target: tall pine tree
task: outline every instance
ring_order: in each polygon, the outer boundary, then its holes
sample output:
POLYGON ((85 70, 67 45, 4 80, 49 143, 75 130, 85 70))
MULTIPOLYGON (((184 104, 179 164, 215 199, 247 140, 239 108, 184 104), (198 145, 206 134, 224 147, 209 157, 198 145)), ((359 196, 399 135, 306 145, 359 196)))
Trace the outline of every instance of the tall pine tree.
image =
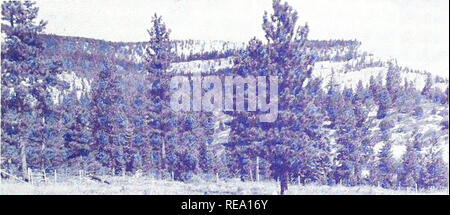
POLYGON ((279 0, 274 0, 272 5, 274 12, 271 16, 265 13, 263 20, 263 28, 265 32, 267 43, 267 75, 278 76, 279 99, 279 114, 277 120, 272 123, 261 123, 262 128, 267 131, 264 145, 268 148, 265 155, 271 164, 272 173, 280 182, 280 193, 284 194, 288 187, 289 181, 289 175, 294 167, 293 164, 297 162, 300 154, 299 149, 306 139, 304 135, 308 135, 305 128, 301 125, 302 117, 307 116, 301 111, 297 111, 298 104, 304 104, 309 102, 303 100, 303 89, 305 81, 310 79, 314 62, 314 58, 306 46, 309 29, 307 25, 298 27, 296 31, 297 12, 290 6, 286 3, 282 4, 279 0))
POLYGON ((175 116, 169 105, 170 94, 169 87, 170 74, 168 74, 170 63, 174 60, 174 55, 170 39, 170 31, 166 26, 161 17, 155 14, 152 19, 152 26, 148 31, 150 38, 149 44, 146 48, 145 63, 147 74, 146 78, 150 84, 150 89, 146 94, 146 98, 149 103, 146 109, 146 120, 148 123, 149 127, 147 135, 150 143, 153 149, 151 161, 154 168, 160 170, 161 175, 165 173, 166 165, 166 148, 168 137, 173 134, 174 130, 173 123, 175 116))
POLYGON ((45 168, 45 157, 28 159, 28 155, 39 154, 43 155, 46 147, 44 140, 47 138, 52 138, 52 135, 43 135, 44 131, 50 129, 47 121, 50 117, 54 118, 54 110, 51 106, 52 101, 49 97, 49 87, 57 85, 56 75, 60 73, 57 62, 45 62, 42 58, 43 47, 42 42, 39 38, 39 34, 43 32, 47 22, 42 21, 36 22, 39 9, 36 7, 34 2, 28 1, 4 1, 2 4, 2 31, 5 35, 5 39, 2 43, 2 49, 1 53, 2 57, 2 130, 2 141, 7 149, 6 152, 10 151, 13 154, 17 154, 15 158, 9 157, 5 158, 12 162, 16 170, 21 170, 24 179, 27 174, 28 163, 32 161, 36 168, 45 168), (36 127, 28 127, 33 123, 36 127), (3 118, 4 115, 11 118, 3 118))

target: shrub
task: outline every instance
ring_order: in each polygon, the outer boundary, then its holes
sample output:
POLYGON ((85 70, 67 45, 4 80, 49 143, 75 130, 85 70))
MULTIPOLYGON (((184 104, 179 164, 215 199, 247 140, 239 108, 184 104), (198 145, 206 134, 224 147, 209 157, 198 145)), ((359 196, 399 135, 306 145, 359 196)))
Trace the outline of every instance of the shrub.
POLYGON ((439 124, 442 126, 442 130, 448 130, 449 128, 449 121, 448 120, 444 120, 439 124))
POLYGON ((395 125, 393 121, 388 119, 384 119, 386 120, 381 121, 379 125, 379 126, 382 132, 383 131, 387 131, 394 127, 395 125))
POLYGON ((436 115, 437 113, 437 112, 436 108, 433 108, 431 113, 432 115, 436 115))
POLYGON ((387 109, 384 107, 380 106, 377 113, 377 119, 382 119, 386 117, 387 115, 387 109))
POLYGON ((422 108, 419 106, 417 106, 414 110, 413 116, 417 117, 415 118, 419 118, 423 117, 424 112, 423 108, 422 108))

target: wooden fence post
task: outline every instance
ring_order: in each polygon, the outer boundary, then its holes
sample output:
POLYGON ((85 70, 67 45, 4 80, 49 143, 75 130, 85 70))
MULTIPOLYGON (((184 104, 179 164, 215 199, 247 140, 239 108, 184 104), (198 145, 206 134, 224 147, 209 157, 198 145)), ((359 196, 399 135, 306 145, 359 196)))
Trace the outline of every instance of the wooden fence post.
POLYGON ((31 183, 30 173, 30 169, 28 167, 27 172, 27 178, 29 183, 31 183))
POLYGON ((32 184, 30 185, 34 185, 33 176, 32 170, 29 168, 28 167, 29 177, 29 182, 32 184))
POLYGON ((45 170, 43 170, 43 173, 44 183, 47 183, 47 178, 45 170))

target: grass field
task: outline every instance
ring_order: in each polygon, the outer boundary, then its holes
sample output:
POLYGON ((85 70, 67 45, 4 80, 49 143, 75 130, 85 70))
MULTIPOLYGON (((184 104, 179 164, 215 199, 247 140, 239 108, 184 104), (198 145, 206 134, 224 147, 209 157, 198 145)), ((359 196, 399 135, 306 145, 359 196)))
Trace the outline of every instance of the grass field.
MULTIPOLYGON (((120 177, 115 177, 103 178, 111 184, 107 184, 86 179, 81 179, 77 177, 66 178, 63 182, 56 182, 41 183, 33 185, 26 183, 17 182, 10 180, 3 180, 0 186, 0 195, 52 195, 56 194, 67 195, 259 195, 279 195, 279 185, 276 181, 260 182, 242 182, 237 179, 215 182, 198 180, 186 183, 166 180, 156 180, 149 177, 142 177, 138 178, 126 176, 120 177)), ((438 190, 416 191, 415 189, 407 190, 390 190, 377 187, 360 186, 358 187, 347 187, 339 185, 335 186, 326 186, 308 185, 304 186, 291 184, 287 193, 289 195, 423 195, 448 195, 448 190, 438 190)))

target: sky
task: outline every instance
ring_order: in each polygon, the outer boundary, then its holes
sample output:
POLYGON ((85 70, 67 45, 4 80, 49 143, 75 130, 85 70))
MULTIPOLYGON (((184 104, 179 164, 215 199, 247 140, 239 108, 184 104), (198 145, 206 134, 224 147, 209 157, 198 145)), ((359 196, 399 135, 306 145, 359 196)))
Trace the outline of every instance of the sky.
MULTIPOLYGON (((261 27, 264 11, 271 12, 271 0, 38 0, 36 4, 40 7, 39 18, 49 21, 46 32, 60 35, 77 36, 114 41, 148 41, 147 29, 149 28, 152 15, 156 13, 163 16, 163 20, 172 31, 171 39, 223 40, 241 42, 245 42, 255 36, 261 39, 265 38, 261 27)), ((287 0, 299 13, 299 24, 309 23, 310 29, 309 39, 356 39, 362 42, 361 49, 386 59, 395 58, 400 65, 422 70, 448 77, 449 65, 449 0, 287 0)))

